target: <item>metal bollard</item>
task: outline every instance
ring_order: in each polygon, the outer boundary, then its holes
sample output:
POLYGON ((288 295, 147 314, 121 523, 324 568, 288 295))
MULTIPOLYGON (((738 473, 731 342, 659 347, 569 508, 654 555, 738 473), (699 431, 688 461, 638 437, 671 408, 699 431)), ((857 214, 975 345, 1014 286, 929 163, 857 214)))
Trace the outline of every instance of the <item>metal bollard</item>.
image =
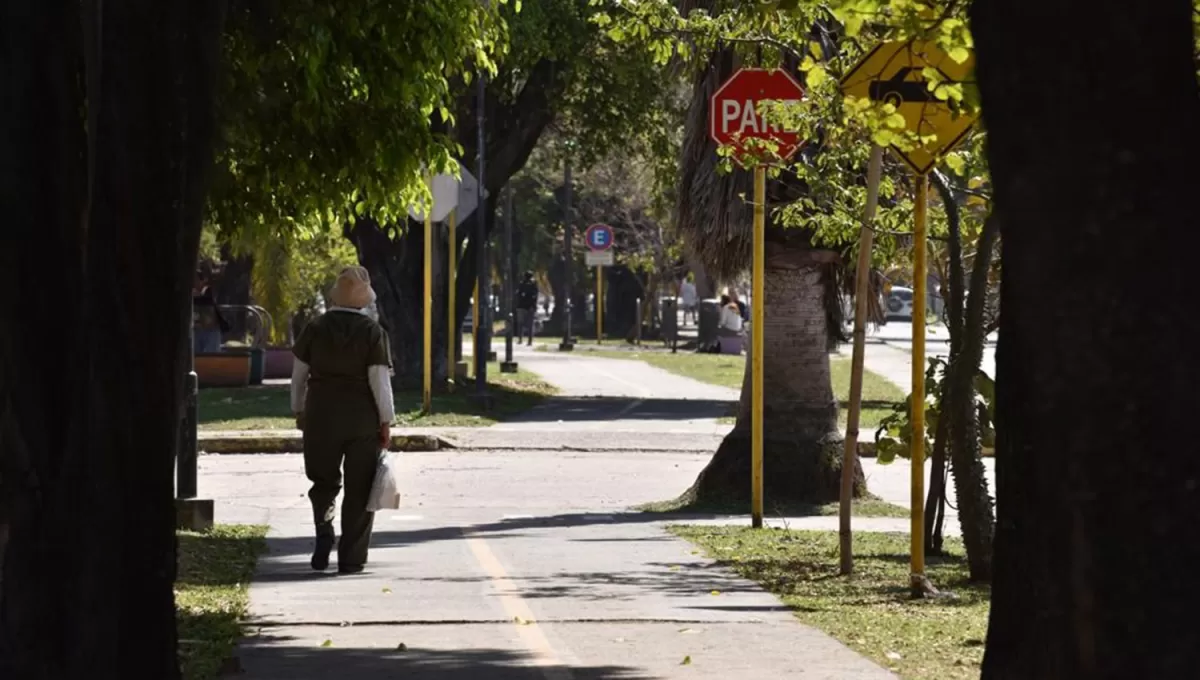
POLYGON ((642 299, 637 297, 636 304, 635 329, 635 345, 640 346, 641 344, 643 312, 642 299))
POLYGON ((194 369, 186 376, 185 391, 185 411, 181 429, 180 445, 176 463, 177 484, 176 499, 194 499, 197 495, 198 439, 197 435, 198 415, 198 377, 194 369))

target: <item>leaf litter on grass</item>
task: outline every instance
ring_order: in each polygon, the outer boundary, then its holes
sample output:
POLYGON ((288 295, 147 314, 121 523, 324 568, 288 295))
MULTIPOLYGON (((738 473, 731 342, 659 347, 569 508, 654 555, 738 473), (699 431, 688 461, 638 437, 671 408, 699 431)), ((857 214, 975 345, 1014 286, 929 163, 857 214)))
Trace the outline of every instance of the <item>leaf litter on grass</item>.
POLYGON ((855 573, 849 577, 838 576, 838 537, 835 532, 762 530, 734 527, 673 526, 670 530, 704 548, 706 553, 743 576, 757 582, 784 601, 801 621, 824 631, 909 680, 962 680, 978 678, 985 636, 990 594, 988 587, 969 584, 960 541, 948 540, 949 556, 928 558, 926 573, 938 587, 953 592, 957 597, 915 601, 908 598, 908 534, 858 533, 854 535, 855 573))

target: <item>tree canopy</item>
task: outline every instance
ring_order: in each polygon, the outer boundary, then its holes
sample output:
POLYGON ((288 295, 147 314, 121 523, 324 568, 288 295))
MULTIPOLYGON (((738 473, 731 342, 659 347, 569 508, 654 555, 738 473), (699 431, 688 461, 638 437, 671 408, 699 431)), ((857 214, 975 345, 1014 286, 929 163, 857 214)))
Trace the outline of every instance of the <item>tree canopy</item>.
MULTIPOLYGON (((773 223, 781 227, 800 228, 810 233, 813 244, 851 255, 866 198, 865 167, 871 144, 912 148, 931 142, 905 130, 905 121, 892 104, 844 97, 839 80, 878 42, 919 37, 934 41, 957 61, 969 59, 971 42, 963 7, 953 2, 935 4, 905 0, 850 0, 828 3, 786 1, 769 3, 687 2, 679 4, 662 0, 619 4, 598 20, 615 39, 643 43, 660 64, 684 62, 698 78, 711 78, 718 69, 712 57, 724 48, 739 65, 788 68, 800 76, 807 92, 804 100, 794 108, 772 111, 796 128, 809 143, 790 163, 771 162, 770 175, 793 189, 777 201, 773 223)), ((704 263, 727 275, 749 265, 749 226, 744 197, 749 185, 732 177, 732 202, 727 206, 709 206, 693 219, 683 206, 683 230, 695 241, 708 240, 732 244, 704 263)), ((890 157, 884 167, 874 263, 881 267, 894 260, 904 242, 895 237, 911 232, 912 185, 905 165, 890 157)), ((961 151, 947 156, 941 167, 949 174, 979 183, 986 182, 986 166, 980 154, 983 131, 979 128, 961 151)), ((932 94, 956 109, 975 110, 978 99, 972 86, 943 83, 930 68, 922 74, 932 94)), ((695 142, 703 147, 687 152, 684 163, 710 163, 714 172, 731 173, 737 169, 729 149, 719 149, 704 136, 695 142)), ((707 106, 692 113, 702 126, 707 106)), ((934 233, 944 233, 944 220, 935 220, 934 233)), ((700 194, 715 193, 701 183, 700 194)), ((681 200, 695 202, 696 195, 681 200)))
POLYGON ((474 0, 430 0, 398 6, 381 0, 362 0, 333 4, 301 0, 293 2, 234 3, 224 38, 225 75, 218 94, 221 137, 210 204, 210 220, 228 231, 306 229, 339 223, 366 212, 385 220, 403 218, 409 205, 424 196, 424 170, 447 171, 459 149, 445 128, 453 122, 457 84, 471 80, 473 69, 496 70, 496 59, 506 51, 508 32, 499 12, 508 0, 500 0, 489 9, 474 0))

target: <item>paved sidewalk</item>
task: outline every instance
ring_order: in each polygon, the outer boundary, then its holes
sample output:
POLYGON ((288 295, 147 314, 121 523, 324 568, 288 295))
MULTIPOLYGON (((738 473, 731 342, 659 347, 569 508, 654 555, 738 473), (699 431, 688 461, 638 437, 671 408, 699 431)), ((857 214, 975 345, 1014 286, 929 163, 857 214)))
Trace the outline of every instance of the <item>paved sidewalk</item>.
POLYGON ((582 353, 564 353, 537 351, 523 347, 514 355, 522 369, 536 373, 559 390, 559 394, 527 412, 489 429, 498 432, 604 432, 606 437, 616 430, 626 433, 669 433, 675 435, 691 434, 712 437, 721 437, 731 429, 717 420, 734 414, 739 394, 738 390, 715 386, 671 373, 640 361, 589 357, 582 353))
MULTIPOLYGON (((674 498, 694 480, 729 427, 716 422, 738 397, 738 392, 683 378, 638 361, 520 351, 520 364, 560 387, 563 394, 513 422, 483 429, 405 430, 472 449, 398 453, 404 508, 378 514, 368 571, 352 576, 313 573, 308 567, 312 530, 301 456, 288 454, 205 456, 200 459, 201 492, 218 499, 217 521, 269 524, 269 546, 251 588, 252 634, 242 642, 239 655, 248 680, 308 680, 398 677, 435 680, 783 679, 882 680, 895 676, 822 633, 801 624, 776 598, 700 556, 695 548, 665 531, 665 522, 748 524, 747 516, 664 517, 629 511, 638 504, 674 498)), ((872 492, 907 507, 910 469, 906 461, 883 467, 868 459, 863 462, 872 492)), ((767 517, 768 526, 836 531, 837 517, 767 517)), ((854 518, 855 531, 908 531, 907 518, 854 518)), ((906 353, 879 344, 875 362, 907 374, 906 353)), ((958 534, 957 517, 949 515, 945 532, 958 534)))
MULTIPOLYGON (((399 454, 405 509, 378 514, 369 570, 353 577, 315 574, 308 568, 311 528, 300 456, 291 455, 206 457, 201 460, 202 487, 219 490, 218 521, 270 523, 269 547, 251 589, 252 634, 241 643, 239 655, 248 680, 411 678, 437 680, 763 679, 884 680, 894 676, 820 632, 802 625, 774 597, 696 554, 696 548, 666 533, 659 517, 626 511, 631 505, 671 497, 690 481, 707 460, 707 454, 448 452, 399 454)), ((833 518, 803 518, 790 526, 822 523, 833 518)), ((707 518, 703 521, 746 522, 744 518, 707 518)))
MULTIPOLYGON (((911 324, 891 321, 888 325, 869 331, 865 345, 865 365, 867 369, 884 376, 907 393, 911 392, 911 360, 912 338, 911 324)), ((945 327, 941 325, 929 328, 926 338, 926 356, 933 357, 949 358, 949 335, 945 327)), ((981 360, 981 369, 990 376, 995 376, 996 334, 992 334, 984 344, 981 360)), ((852 355, 852 345, 847 343, 839 347, 838 353, 848 357, 852 355)))

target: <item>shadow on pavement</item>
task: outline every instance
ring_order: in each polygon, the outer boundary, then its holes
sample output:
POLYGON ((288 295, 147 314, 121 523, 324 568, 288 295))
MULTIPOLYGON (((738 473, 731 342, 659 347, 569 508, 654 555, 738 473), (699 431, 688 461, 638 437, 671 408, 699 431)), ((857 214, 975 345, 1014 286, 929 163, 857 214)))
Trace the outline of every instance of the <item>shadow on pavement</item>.
POLYGON ((510 423, 600 421, 621 419, 626 420, 688 420, 717 419, 733 415, 737 401, 693 399, 641 399, 629 397, 551 397, 536 407, 505 421, 510 423))
MULTIPOLYGON (((237 676, 252 680, 325 680, 351 677, 360 680, 403 678, 407 680, 544 680, 555 675, 581 680, 650 680, 654 677, 636 669, 614 665, 602 666, 537 666, 533 656, 499 649, 463 649, 459 650, 408 648, 404 650, 366 647, 327 647, 298 645, 296 639, 282 634, 261 634, 244 640, 237 651, 244 673, 237 676)), ((405 637, 405 627, 395 627, 388 632, 396 647, 405 637)))
MULTIPOLYGON (((638 601, 648 591, 687 598, 708 593, 731 594, 760 592, 760 587, 738 576, 717 563, 699 562, 682 562, 676 564, 652 563, 637 565, 642 568, 599 572, 595 571, 581 572, 559 571, 542 575, 522 576, 510 575, 505 578, 519 588, 522 598, 533 599, 569 598, 583 602, 638 601)), ((256 583, 280 583, 342 578, 310 571, 306 567, 294 566, 275 568, 268 566, 255 576, 256 583)), ((484 584, 494 581, 491 577, 482 574, 470 576, 431 576, 409 577, 388 575, 388 583, 394 586, 405 583, 418 587, 452 584, 484 584)), ((714 605, 703 608, 715 611, 742 611, 736 607, 714 605)), ((383 625, 392 621, 358 621, 355 625, 383 625)), ((578 618, 589 619, 587 612, 581 612, 578 618)))
MULTIPOLYGON (((607 514, 587 513, 572 513, 535 517, 515 518, 468 526, 474 533, 482 535, 489 540, 522 537, 521 530, 532 529, 602 525, 669 523, 678 524, 729 517, 729 514, 703 513, 616 512, 607 514)), ((448 540, 457 540, 463 537, 462 526, 438 526, 404 531, 377 530, 372 534, 371 547, 377 549, 448 540)), ((266 555, 274 557, 307 554, 311 552, 314 542, 311 537, 268 537, 266 555)), ((609 538, 596 540, 621 540, 609 538)), ((639 540, 651 540, 639 536, 639 540)), ((661 540, 671 540, 665 536, 661 540)))

